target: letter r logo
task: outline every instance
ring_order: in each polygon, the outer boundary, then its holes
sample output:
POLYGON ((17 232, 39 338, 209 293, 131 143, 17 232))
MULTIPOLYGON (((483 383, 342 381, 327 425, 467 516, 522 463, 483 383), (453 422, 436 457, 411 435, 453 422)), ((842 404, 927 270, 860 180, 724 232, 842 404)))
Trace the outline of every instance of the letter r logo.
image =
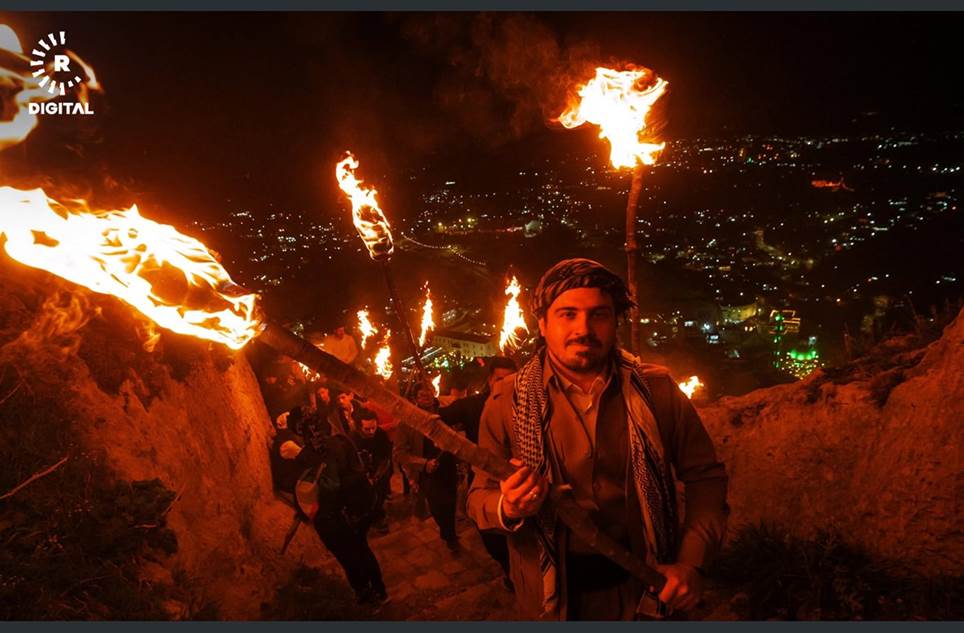
POLYGON ((69 71, 70 58, 66 55, 59 54, 54 56, 54 72, 62 72, 69 71))

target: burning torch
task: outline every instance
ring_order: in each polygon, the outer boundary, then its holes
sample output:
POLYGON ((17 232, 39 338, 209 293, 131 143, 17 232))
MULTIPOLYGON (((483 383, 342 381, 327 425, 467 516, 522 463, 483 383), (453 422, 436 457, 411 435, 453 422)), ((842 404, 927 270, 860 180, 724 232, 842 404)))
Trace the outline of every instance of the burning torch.
POLYGON ((381 264, 391 301, 415 361, 418 376, 424 376, 425 372, 421 362, 421 351, 410 328, 403 303, 395 285, 390 265, 390 261, 394 250, 391 228, 376 199, 377 192, 374 188, 363 186, 354 173, 360 164, 349 151, 345 158, 336 165, 336 176, 340 188, 349 198, 352 206, 353 222, 372 259, 381 264))
MULTIPOLYGON (((20 263, 46 271, 98 293, 113 295, 167 330, 220 343, 238 351, 254 338, 314 371, 326 375, 334 384, 363 396, 391 413, 395 418, 432 440, 437 446, 501 481, 517 469, 490 451, 481 448, 441 422, 440 417, 427 413, 360 372, 264 317, 256 296, 234 283, 222 265, 202 242, 142 216, 136 206, 120 211, 91 210, 85 206, 65 204, 49 197, 42 189, 24 190, 0 185, 0 242, 9 256, 20 263)), ((555 485, 550 494, 561 519, 583 540, 648 584, 662 589, 666 579, 598 529, 566 489, 555 485)), ((0 130, 0 146, 16 143, 30 132, 19 126, 0 130)), ((369 248, 391 253, 391 240, 385 223, 385 234, 376 237, 369 248)), ((0 28, 0 47, 6 46, 7 35, 0 28)), ((17 100, 18 108, 28 102, 17 100)))
MULTIPOLYGON (((665 146, 665 142, 655 143, 646 118, 655 102, 666 92, 668 83, 647 68, 633 67, 623 71, 598 66, 594 77, 578 89, 578 100, 559 116, 558 121, 565 127, 571 129, 588 122, 600 126, 599 137, 609 140, 611 147, 610 160, 615 169, 630 167, 633 172, 626 210, 626 222, 627 284, 634 302, 638 304, 636 273, 638 250, 636 235, 637 208, 642 186, 643 168, 655 164, 656 156, 665 146)), ((635 355, 639 350, 639 309, 635 304, 631 309, 630 348, 635 355)))
POLYGON ((515 350, 522 344, 523 338, 519 335, 519 331, 529 332, 518 298, 521 291, 521 287, 516 277, 512 276, 505 289, 504 293, 509 297, 504 308, 503 325, 500 334, 499 349, 503 352, 515 350))

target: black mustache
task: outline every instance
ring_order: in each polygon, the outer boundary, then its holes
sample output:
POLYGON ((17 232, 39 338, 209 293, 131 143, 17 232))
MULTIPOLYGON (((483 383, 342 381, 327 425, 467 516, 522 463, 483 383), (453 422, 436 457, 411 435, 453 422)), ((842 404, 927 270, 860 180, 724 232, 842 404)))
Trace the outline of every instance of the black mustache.
POLYGON ((603 343, 594 337, 588 336, 586 337, 582 337, 570 340, 566 344, 566 346, 575 345, 583 345, 593 347, 601 347, 603 343))

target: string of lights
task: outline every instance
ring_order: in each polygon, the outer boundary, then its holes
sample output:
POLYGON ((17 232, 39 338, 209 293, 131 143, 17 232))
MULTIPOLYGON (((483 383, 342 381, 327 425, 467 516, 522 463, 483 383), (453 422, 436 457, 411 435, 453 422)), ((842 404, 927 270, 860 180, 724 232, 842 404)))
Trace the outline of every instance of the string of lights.
POLYGON ((426 244, 418 241, 404 234, 401 234, 404 239, 423 248, 428 248, 434 250, 448 250, 454 255, 472 264, 480 266, 489 266, 486 262, 471 259, 463 255, 456 250, 456 248, 450 245, 446 246, 439 246, 426 244))

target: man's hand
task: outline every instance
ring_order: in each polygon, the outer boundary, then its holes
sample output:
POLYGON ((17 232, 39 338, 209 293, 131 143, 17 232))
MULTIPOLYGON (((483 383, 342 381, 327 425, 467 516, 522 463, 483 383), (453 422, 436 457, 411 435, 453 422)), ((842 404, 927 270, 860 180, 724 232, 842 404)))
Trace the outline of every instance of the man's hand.
POLYGON ((438 465, 438 460, 434 459, 429 459, 425 464, 424 469, 426 473, 431 474, 437 469, 438 465))
POLYGON ((685 563, 677 563, 670 565, 656 565, 656 569, 666 577, 666 583, 658 598, 672 609, 686 611, 696 606, 700 600, 703 590, 703 580, 702 576, 695 566, 685 563))
POLYGON ((510 459, 511 464, 520 468, 505 480, 500 482, 500 488, 503 496, 502 501, 502 513, 505 518, 516 519, 532 516, 538 512, 549 490, 548 484, 544 477, 527 467, 519 459, 510 459))
POLYGON ((296 442, 289 440, 280 445, 280 456, 285 459, 292 460, 298 457, 302 449, 296 442))

